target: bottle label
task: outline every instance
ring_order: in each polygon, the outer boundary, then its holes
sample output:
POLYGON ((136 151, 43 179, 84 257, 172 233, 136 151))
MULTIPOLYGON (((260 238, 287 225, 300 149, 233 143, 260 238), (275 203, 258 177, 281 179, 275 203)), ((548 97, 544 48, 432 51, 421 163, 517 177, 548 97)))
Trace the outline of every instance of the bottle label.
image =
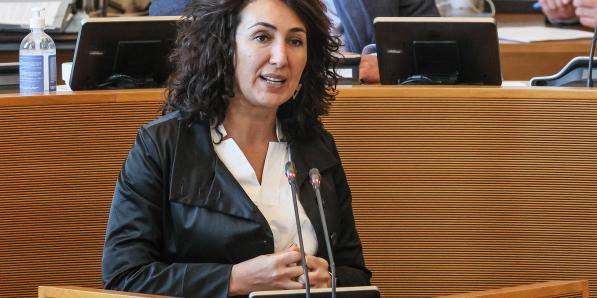
POLYGON ((20 91, 25 93, 30 92, 56 91, 56 55, 41 55, 19 55, 19 77, 20 91))
POLYGON ((45 63, 49 64, 47 65, 48 73, 47 80, 44 80, 44 90, 55 91, 56 91, 57 79, 57 72, 56 55, 47 55, 49 56, 44 56, 44 63, 45 63), (47 83, 49 85, 46 85, 46 81, 47 83))

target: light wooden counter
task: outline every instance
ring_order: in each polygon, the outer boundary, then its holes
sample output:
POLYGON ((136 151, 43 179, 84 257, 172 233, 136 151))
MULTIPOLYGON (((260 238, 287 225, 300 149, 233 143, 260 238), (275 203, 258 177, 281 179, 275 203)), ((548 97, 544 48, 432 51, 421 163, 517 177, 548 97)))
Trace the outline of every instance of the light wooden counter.
MULTIPOLYGON (((358 86, 342 89, 324 124, 335 136, 352 191, 355 217, 364 247, 367 264, 374 274, 373 283, 381 288, 384 297, 426 297, 552 280, 589 279, 592 291, 597 294, 597 112, 597 91, 557 88, 425 87, 358 86)), ((1 297, 34 297, 38 285, 74 285, 101 288, 101 256, 106 222, 116 176, 140 126, 158 117, 163 89, 99 92, 80 92, 35 96, 0 95, 0 227, 1 297)))

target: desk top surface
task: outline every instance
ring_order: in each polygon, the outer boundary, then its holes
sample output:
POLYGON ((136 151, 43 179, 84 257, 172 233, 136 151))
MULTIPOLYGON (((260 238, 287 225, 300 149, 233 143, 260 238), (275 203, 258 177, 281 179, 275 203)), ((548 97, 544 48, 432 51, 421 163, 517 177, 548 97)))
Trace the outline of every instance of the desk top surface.
MULTIPOLYGON (((543 51, 556 52, 565 52, 578 51, 580 48, 588 53, 591 41, 590 39, 582 39, 578 40, 546 41, 541 42, 523 43, 500 42, 500 51, 516 52, 517 51, 521 52, 540 49, 543 51)), ((544 16, 541 14, 498 14, 495 19, 499 27, 532 26, 546 26, 544 16)), ((568 26, 565 28, 570 28, 589 31, 589 29, 581 26, 568 26)))
MULTIPOLYGON (((355 85, 353 86, 338 86, 338 100, 345 98, 435 98, 440 99, 445 98, 486 99, 564 99, 597 100, 597 91, 586 88, 552 87, 502 87, 480 86, 400 86, 378 85, 355 85)), ((162 101, 165 96, 165 89, 131 89, 127 90, 89 91, 54 92, 43 94, 30 94, 26 95, 15 93, 0 94, 0 106, 20 106, 93 103, 102 102, 109 102, 162 101)))

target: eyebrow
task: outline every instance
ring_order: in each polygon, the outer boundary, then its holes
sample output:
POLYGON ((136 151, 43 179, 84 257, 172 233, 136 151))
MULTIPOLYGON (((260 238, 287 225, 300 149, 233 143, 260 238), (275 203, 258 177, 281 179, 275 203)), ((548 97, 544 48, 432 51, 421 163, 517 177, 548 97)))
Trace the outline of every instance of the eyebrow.
MULTIPOLYGON (((258 26, 262 26, 276 30, 277 30, 277 27, 269 23, 263 22, 258 22, 247 28, 249 29, 258 26)), ((301 32, 306 33, 306 31, 304 28, 300 27, 297 27, 290 29, 290 32, 301 32)))

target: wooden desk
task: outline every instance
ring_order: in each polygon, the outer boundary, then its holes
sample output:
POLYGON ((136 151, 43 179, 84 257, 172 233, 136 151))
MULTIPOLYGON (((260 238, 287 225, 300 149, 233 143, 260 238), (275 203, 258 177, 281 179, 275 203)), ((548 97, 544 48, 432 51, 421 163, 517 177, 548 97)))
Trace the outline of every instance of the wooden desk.
MULTIPOLYGON (((335 136, 353 194, 353 206, 358 229, 364 244, 366 263, 373 272, 373 283, 381 288, 383 297, 426 297, 498 288, 551 280, 588 279, 593 293, 597 293, 597 121, 597 93, 591 90, 554 88, 424 87, 360 86, 342 89, 324 124, 335 136)), ((0 297, 35 297, 36 286, 65 284, 101 288, 101 256, 106 223, 116 176, 133 141, 137 128, 158 116, 163 90, 130 90, 105 92, 81 92, 42 96, 0 95, 0 201, 0 261, 2 265, 0 297)))
POLYGON ((553 281, 538 283, 495 289, 458 294, 436 297, 434 298, 544 298, 548 297, 553 298, 589 298, 588 280, 576 280, 574 281, 553 281))
MULTIPOLYGON (((533 77, 540 76, 551 75, 556 73, 573 58, 579 56, 588 56, 591 44, 589 39, 583 40, 556 41, 527 43, 500 43, 500 56, 503 76, 504 80, 528 80, 533 77)), ((499 27, 516 26, 545 26, 544 17, 540 14, 497 14, 496 19, 499 27)))

